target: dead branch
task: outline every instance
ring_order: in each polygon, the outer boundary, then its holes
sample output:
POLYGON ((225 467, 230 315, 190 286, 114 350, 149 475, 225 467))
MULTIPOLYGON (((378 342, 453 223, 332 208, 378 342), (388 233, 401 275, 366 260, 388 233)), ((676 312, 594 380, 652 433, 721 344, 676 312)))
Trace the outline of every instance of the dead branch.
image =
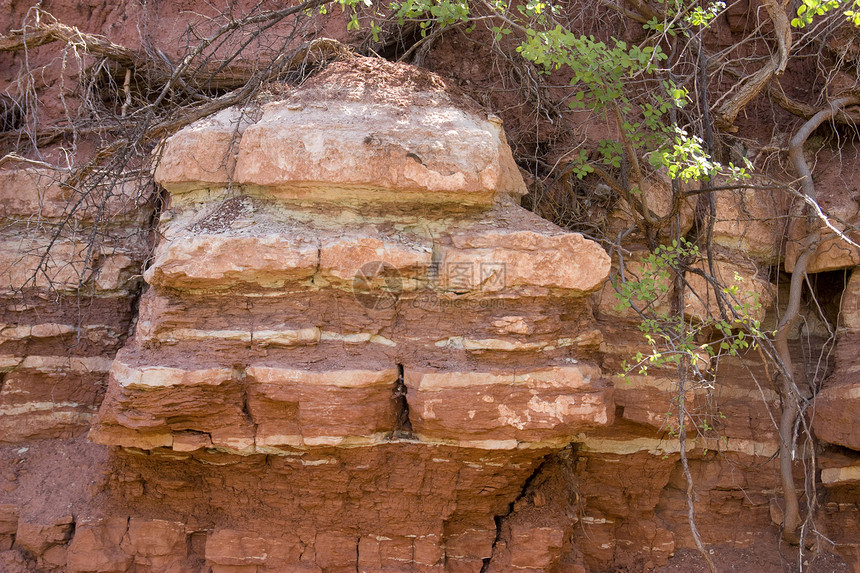
POLYGON ((47 12, 37 10, 36 24, 32 26, 26 26, 19 30, 14 30, 7 35, 0 35, 0 51, 18 51, 26 49, 30 49, 56 41, 60 41, 92 55, 109 58, 124 66, 131 67, 137 67, 142 62, 137 53, 123 46, 116 44, 98 35, 85 33, 75 27, 62 24, 47 12))
MULTIPOLYGON (((778 105, 790 113, 807 120, 813 117, 821 109, 799 101, 789 97, 784 91, 778 81, 773 81, 768 87, 768 96, 778 105)), ((860 111, 841 108, 828 120, 840 124, 855 125, 860 123, 860 111)))
POLYGON ((742 79, 739 83, 736 93, 717 110, 714 115, 714 123, 718 128, 728 131, 735 131, 734 122, 737 116, 747 103, 759 94, 772 77, 782 74, 786 67, 792 42, 791 27, 784 7, 776 0, 762 0, 764 5, 773 23, 777 41, 777 52, 771 56, 770 61, 758 71, 742 79))
POLYGON ((19 51, 33 48, 54 42, 63 42, 77 51, 96 57, 107 59, 121 66, 123 77, 130 68, 142 73, 154 84, 163 86, 162 96, 152 105, 158 105, 169 90, 177 84, 187 91, 192 91, 188 84, 219 89, 242 86, 254 76, 247 68, 229 64, 239 53, 234 53, 226 62, 206 62, 197 66, 193 66, 199 57, 220 38, 243 27, 256 24, 267 23, 267 27, 275 24, 292 15, 330 3, 333 0, 308 0, 300 4, 279 10, 262 12, 240 19, 235 19, 222 26, 202 41, 175 67, 162 52, 157 58, 115 43, 99 35, 83 32, 76 27, 63 24, 50 14, 40 9, 35 9, 35 23, 0 36, 0 51, 19 51))
MULTIPOLYGON (((61 184, 74 191, 78 199, 70 204, 63 217, 56 225, 31 279, 36 284, 35 277, 44 274, 50 263, 52 248, 73 225, 77 213, 84 208, 95 207, 96 212, 90 228, 84 265, 86 271, 94 261, 97 239, 107 221, 100 220, 106 203, 117 184, 117 175, 151 162, 150 151, 154 144, 190 123, 229 107, 251 101, 265 84, 289 74, 303 75, 304 71, 332 59, 353 57, 350 49, 334 40, 321 37, 288 50, 289 43, 296 38, 296 28, 283 39, 284 45, 273 59, 241 83, 240 87, 218 97, 207 97, 191 80, 212 67, 209 62, 213 55, 204 49, 221 36, 246 25, 267 22, 271 24, 298 12, 324 4, 324 0, 309 0, 286 9, 255 14, 240 20, 233 20, 221 27, 193 50, 175 68, 162 54, 153 58, 58 22, 53 16, 37 10, 35 23, 0 39, 0 46, 7 50, 28 49, 51 42, 61 42, 82 54, 109 60, 123 66, 125 73, 121 88, 117 86, 118 114, 103 108, 95 102, 89 102, 99 125, 87 128, 88 119, 70 119, 70 124, 28 134, 33 142, 51 141, 68 136, 75 138, 85 133, 99 135, 100 142, 92 158, 79 168, 65 170, 61 184), (131 94, 132 67, 138 77, 143 76, 157 96, 152 102, 145 99, 134 101, 131 94), (173 86, 178 86, 191 97, 167 98, 173 86), (89 198, 100 188, 104 197, 93 206, 89 198)), ((6 156, 1 161, 20 161, 61 171, 54 166, 13 153, 6 156)), ((87 273, 82 271, 78 291, 83 289, 87 273)), ((224 67, 222 63, 217 69, 231 77, 232 71, 224 67)), ((17 136, 10 132, 4 138, 17 136)))

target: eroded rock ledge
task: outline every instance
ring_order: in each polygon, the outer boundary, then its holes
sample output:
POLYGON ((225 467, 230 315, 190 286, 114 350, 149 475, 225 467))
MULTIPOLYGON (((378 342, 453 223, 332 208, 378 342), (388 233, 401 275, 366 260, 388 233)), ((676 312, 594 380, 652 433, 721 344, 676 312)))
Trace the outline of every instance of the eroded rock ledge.
MULTIPOLYGON (((601 287, 609 272, 609 257, 594 243, 550 224, 515 204, 525 189, 498 120, 471 106, 431 74, 377 60, 361 60, 335 64, 284 100, 253 109, 234 109, 183 130, 165 142, 155 180, 172 193, 158 229, 162 239, 144 276, 149 288, 142 298, 136 333, 111 366, 108 391, 89 436, 97 443, 124 448, 117 455, 144 474, 186 467, 179 494, 171 496, 172 515, 206 533, 202 557, 214 568, 247 566, 261 570, 338 569, 440 570, 456 561, 456 571, 479 571, 497 539, 495 516, 504 515, 540 462, 584 431, 612 423, 615 410, 611 387, 593 358, 601 342, 587 295, 601 287), (225 496, 197 487, 211 467, 230 466, 221 483, 253 506, 263 503, 267 515, 251 512, 242 528, 230 528, 206 515, 225 496), (293 536, 266 537, 260 520, 289 525, 293 536)), ((97 549, 76 537, 70 550, 76 559, 97 549)), ((565 537, 565 532, 536 527, 520 536, 565 537)), ((136 523, 137 531, 172 529, 169 521, 136 523)), ((557 543, 544 546, 547 563, 561 550, 557 543)), ((233 518, 250 510, 234 507, 233 518)))
MULTIPOLYGON (((516 206, 524 188, 498 122, 429 74, 379 61, 358 59, 332 67, 281 102, 230 110, 188 128, 164 143, 156 177, 171 193, 158 227, 158 249, 150 254, 152 205, 143 200, 149 181, 129 181, 82 196, 57 183, 58 175, 33 167, 0 171, 0 299, 0 571, 14 573, 55 572, 474 571, 499 572, 652 570, 692 549, 678 439, 671 435, 676 372, 665 369, 621 378, 622 362, 644 349, 637 315, 617 308, 612 286, 603 283, 609 262, 599 246, 550 224, 516 206), (74 203, 73 233, 59 237, 42 267, 38 256, 74 203), (82 258, 98 212, 107 216, 88 265, 82 258)), ((766 382, 772 375, 754 354, 715 363, 718 383, 684 397, 715 431, 687 435, 699 532, 714 551, 744 551, 741 562, 760 562, 747 551, 777 545, 781 489, 775 468, 777 393, 766 382)), ((857 352, 860 275, 854 270, 842 297, 835 368, 818 393, 813 424, 819 442, 820 510, 815 524, 848 563, 857 563, 858 495, 857 352)), ((770 325, 784 298, 749 262, 778 263, 785 211, 750 190, 716 197, 715 274, 762 302, 757 318, 770 325)), ((824 243, 814 266, 819 271, 855 266, 853 253, 824 243)), ((713 315, 713 299, 704 283, 688 276, 699 295, 684 300, 690 320, 713 315)), ((624 265, 635 274, 647 266, 647 252, 633 248, 624 265)), ((798 477, 812 460, 797 456, 798 477)))

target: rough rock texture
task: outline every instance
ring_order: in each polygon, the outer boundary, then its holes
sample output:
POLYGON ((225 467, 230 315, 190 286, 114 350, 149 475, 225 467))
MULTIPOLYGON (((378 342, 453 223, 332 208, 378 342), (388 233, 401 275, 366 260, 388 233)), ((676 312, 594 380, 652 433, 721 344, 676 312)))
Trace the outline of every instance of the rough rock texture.
POLYGON ((860 356, 857 351, 860 346, 860 321, 858 321, 857 310, 860 305, 860 274, 855 269, 851 274, 841 300, 842 309, 841 318, 842 327, 836 349, 837 372, 826 380, 824 386, 817 396, 814 424, 816 435, 821 439, 834 444, 860 451, 860 425, 857 421, 860 410, 860 356))
MULTIPOLYGON (((240 131, 218 119, 181 131, 166 142, 155 180, 173 192, 158 229, 162 239, 144 276, 150 287, 142 298, 136 334, 112 363, 108 391, 89 436, 96 443, 118 447, 119 475, 138 475, 140 486, 115 490, 135 508, 122 536, 109 519, 93 522, 69 546, 71 570, 87 570, 87 556, 116 568, 190 559, 178 531, 200 532, 201 558, 215 570, 243 567, 258 570, 444 570, 478 571, 492 554, 497 532, 493 517, 505 513, 537 466, 583 431, 613 422, 612 389, 592 357, 600 343, 586 295, 603 285, 610 259, 598 245, 547 223, 510 202, 525 189, 497 121, 461 105, 437 77, 402 66, 362 60, 333 65, 285 101, 267 105, 259 118, 240 131), (177 476, 161 507, 137 503, 138 497, 173 471, 177 476), (219 168, 188 157, 238 156, 232 183, 219 168), (214 478, 250 506, 236 507, 204 485, 214 478), (372 79, 385 83, 364 94, 372 79), (272 535, 273 526, 292 534, 272 535)), ((529 550, 548 565, 557 555, 563 541, 541 528, 520 528, 523 543, 550 535, 555 546, 529 550)))
MULTIPOLYGON (((223 112, 186 128, 160 146, 155 179, 171 193, 157 223, 158 244, 143 269, 152 206, 140 205, 132 183, 107 204, 117 242, 99 242, 87 266, 84 244, 70 236, 57 243, 43 273, 32 273, 50 234, 21 232, 35 212, 53 222, 67 214, 68 192, 31 167, 2 172, 2 287, 6 288, 0 366, 0 571, 134 572, 395 571, 638 571, 658 569, 693 547, 686 518, 686 486, 679 465, 673 373, 666 369, 621 379, 621 361, 645 349, 634 312, 615 308, 608 256, 598 244, 549 224, 515 204, 525 189, 498 120, 429 73, 360 58, 332 66, 281 101, 223 112), (81 279, 96 296, 82 300, 68 295, 81 279), (51 281, 61 294, 59 307, 47 298, 51 281)), ((781 487, 775 470, 777 395, 757 354, 713 364, 721 383, 690 390, 684 399, 695 413, 689 438, 699 528, 706 543, 719 551, 775 547, 781 487)), ((821 389, 813 423, 820 443, 820 515, 816 524, 849 564, 860 563, 856 371, 857 280, 853 277, 843 298, 836 371, 821 389)), ((738 287, 753 317, 770 326, 784 301, 759 267, 779 261, 786 206, 761 189, 716 195, 716 273, 738 287)), ((685 312, 691 321, 715 316, 712 288, 691 276, 685 312)), ((646 191, 660 210, 668 206, 666 183, 654 180, 646 191)), ((620 231, 630 225, 623 203, 611 214, 620 231)), ((635 251, 626 262, 628 273, 648 270, 635 251)), ((693 202, 682 209, 682 227, 693 226, 693 202)), ((80 227, 93 224, 84 208, 80 227)))
MULTIPOLYGON (((821 239, 815 253, 808 263, 809 272, 820 272, 857 266, 860 262, 860 250, 855 246, 858 241, 857 233, 844 225, 858 226, 858 187, 853 173, 854 162, 850 161, 845 164, 838 162, 818 186, 821 190, 820 205, 829 214, 831 223, 844 236, 843 238, 817 218, 815 224, 821 232, 821 239), (852 241, 854 245, 846 241, 845 237, 852 241)), ((807 223, 800 217, 792 220, 787 233, 785 249, 785 272, 793 272, 796 260, 802 250, 802 242, 807 223)))
POLYGON ((226 110, 213 118, 185 129, 167 140, 156 175, 157 181, 174 195, 208 186, 225 186, 228 182, 245 187, 261 187, 266 195, 282 199, 302 199, 315 202, 329 200, 426 202, 432 205, 449 201, 459 205, 492 204, 495 194, 522 195, 527 191, 503 134, 500 118, 484 113, 466 98, 449 92, 441 78, 431 75, 417 76, 407 68, 385 70, 385 87, 361 83, 359 76, 380 73, 379 63, 369 59, 350 63, 352 77, 336 77, 343 74, 343 64, 314 78, 285 100, 268 104, 256 113, 235 109, 226 110))
POLYGON ((147 252, 150 238, 146 228, 153 207, 142 202, 141 181, 120 182, 84 195, 60 186, 49 170, 32 167, 0 170, 0 329, 0 444, 34 438, 67 437, 86 431, 104 393, 104 380, 113 356, 126 337, 132 314, 132 292, 140 287, 133 278, 147 252), (99 225, 99 233, 93 236, 93 225, 99 225), (68 222, 58 230, 60 221, 68 222))
MULTIPOLYGON (((765 263, 777 262, 780 258, 781 242, 784 237, 784 229, 783 216, 787 208, 785 195, 781 190, 767 189, 744 189, 715 193, 715 219, 713 233, 713 243, 729 250, 740 260, 750 260, 765 263)), ((756 178, 749 183, 766 188, 767 183, 756 178)), ((730 182, 717 178, 714 185, 728 184, 730 182)))

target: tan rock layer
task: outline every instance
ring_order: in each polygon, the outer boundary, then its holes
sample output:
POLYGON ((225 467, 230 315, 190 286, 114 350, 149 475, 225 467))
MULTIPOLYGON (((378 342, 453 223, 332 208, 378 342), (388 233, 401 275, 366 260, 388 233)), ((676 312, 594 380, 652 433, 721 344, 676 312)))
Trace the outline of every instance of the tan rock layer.
POLYGON ((131 227, 144 222, 151 209, 146 208, 148 197, 146 180, 119 181, 112 187, 106 186, 87 191, 86 196, 78 190, 62 185, 67 173, 43 168, 21 167, 14 169, 0 169, 0 218, 10 220, 55 220, 70 216, 75 221, 90 222, 97 216, 105 217, 101 222, 115 227, 126 225, 131 227))
POLYGON ((387 271, 395 273, 398 293, 429 286, 438 291, 487 295, 505 295, 511 293, 559 291, 577 295, 592 291, 601 286, 610 260, 600 247, 576 234, 546 235, 529 231, 503 232, 474 232, 471 236, 453 235, 453 247, 432 243, 417 236, 344 238, 322 229, 305 235, 273 234, 256 236, 210 235, 177 238, 159 248, 145 276, 149 284, 176 289, 234 290, 244 288, 275 290, 298 284, 311 288, 328 285, 350 290, 356 286, 356 280, 367 280, 366 288, 380 288, 372 282, 378 269, 370 265, 383 263, 387 271))
POLYGON ((462 441, 500 448, 516 448, 518 442, 556 440, 562 444, 579 431, 590 427, 609 424, 614 413, 610 387, 600 378, 599 370, 590 366, 550 367, 528 371, 481 372, 410 370, 405 373, 405 383, 408 390, 407 399, 412 415, 412 427, 421 439, 432 438, 443 439, 457 436, 462 441))
MULTIPOLYGON (((523 195, 526 190, 497 118, 485 117, 459 107, 463 99, 437 87, 444 84, 440 78, 413 83, 415 92, 406 97, 416 103, 405 107, 402 100, 376 100, 362 88, 356 75, 356 89, 344 90, 324 83, 327 78, 350 72, 356 67, 379 68, 377 61, 359 59, 350 63, 334 63, 316 81, 293 93, 287 100, 264 105, 261 112, 246 114, 240 110, 226 111, 211 119, 188 127, 166 140, 155 176, 157 182, 174 194, 200 187, 234 184, 250 190, 261 187, 283 200, 326 201, 376 201, 441 202, 491 204, 496 195, 523 195), (418 105, 422 99, 433 101, 433 105, 418 105)), ((376 69, 377 78, 388 74, 376 69)), ((393 91, 404 93, 401 85, 393 91)))

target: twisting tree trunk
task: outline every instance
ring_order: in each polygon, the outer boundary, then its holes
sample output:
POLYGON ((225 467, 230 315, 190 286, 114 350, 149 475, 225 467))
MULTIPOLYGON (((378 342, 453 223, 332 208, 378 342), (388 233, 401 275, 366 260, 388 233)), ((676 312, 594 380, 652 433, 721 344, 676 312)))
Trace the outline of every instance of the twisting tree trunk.
POLYGON ((794 445, 794 429, 801 403, 806 398, 798 386, 788 344, 788 337, 799 314, 802 291, 809 263, 819 244, 821 236, 815 216, 808 207, 808 201, 816 202, 817 198, 811 171, 804 157, 803 150, 804 143, 814 130, 824 122, 832 118, 846 106, 860 103, 860 96, 846 96, 832 101, 828 107, 817 112, 797 131, 790 141, 789 152, 792 162, 800 177, 801 190, 807 201, 805 225, 807 233, 791 279, 788 306, 778 326, 774 340, 774 346, 778 354, 780 365, 779 382, 778 386, 782 402, 782 412, 779 429, 780 441, 780 471, 785 503, 782 536, 789 543, 799 543, 797 530, 801 522, 798 497, 795 488, 793 471, 794 445))

